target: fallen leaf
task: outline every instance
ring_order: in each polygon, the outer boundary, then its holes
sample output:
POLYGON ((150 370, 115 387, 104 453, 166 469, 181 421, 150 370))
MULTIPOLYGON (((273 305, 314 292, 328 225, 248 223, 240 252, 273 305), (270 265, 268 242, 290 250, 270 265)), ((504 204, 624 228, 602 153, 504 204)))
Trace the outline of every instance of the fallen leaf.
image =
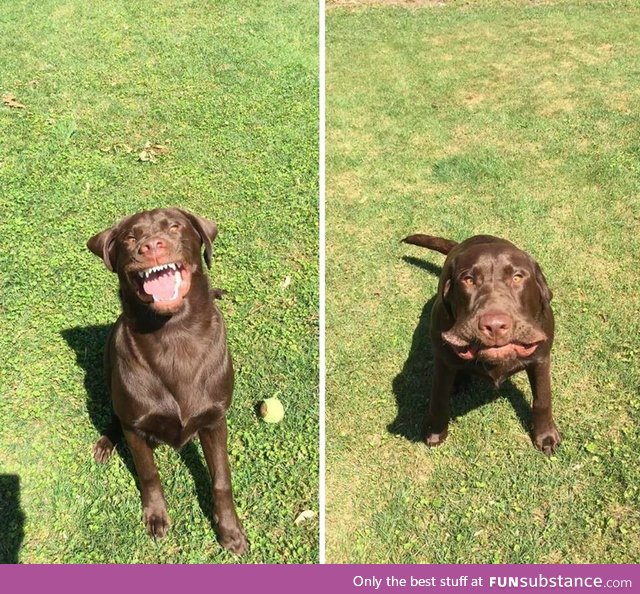
POLYGON ((292 281, 291 276, 287 276, 281 284, 281 287, 284 289, 288 287, 291 283, 292 281))
POLYGON ((313 510, 303 510, 297 517, 294 522, 297 526, 301 524, 306 521, 310 520, 314 518, 316 514, 313 510))
POLYGON ((170 149, 166 145, 154 144, 147 142, 142 149, 138 155, 138 159, 143 162, 156 162, 156 157, 164 155, 168 153, 170 149))
POLYGON ((3 104, 11 108, 24 109, 27 107, 23 104, 18 102, 15 96, 11 93, 5 93, 2 98, 3 104))
POLYGON ((155 153, 159 155, 163 155, 168 153, 171 150, 166 146, 164 145, 154 144, 150 146, 150 150, 155 153))
POLYGON ((155 157, 149 152, 145 150, 144 150, 140 152, 138 156, 138 160, 142 162, 150 162, 155 163, 156 161, 155 157))

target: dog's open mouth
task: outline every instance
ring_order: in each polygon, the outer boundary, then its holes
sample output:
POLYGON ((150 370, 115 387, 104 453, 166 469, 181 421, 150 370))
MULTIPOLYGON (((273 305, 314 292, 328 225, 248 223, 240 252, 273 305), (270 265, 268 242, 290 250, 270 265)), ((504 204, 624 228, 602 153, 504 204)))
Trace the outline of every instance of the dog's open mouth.
POLYGON ((470 360, 477 358, 487 360, 502 360, 520 358, 525 358, 531 356, 543 341, 527 344, 514 343, 514 342, 499 346, 488 346, 471 344, 462 346, 457 346, 453 347, 456 353, 461 359, 470 360))
POLYGON ((182 262, 169 262, 148 268, 129 272, 139 298, 143 301, 150 304, 157 311, 166 311, 171 310, 181 303, 190 288, 191 272, 182 262))

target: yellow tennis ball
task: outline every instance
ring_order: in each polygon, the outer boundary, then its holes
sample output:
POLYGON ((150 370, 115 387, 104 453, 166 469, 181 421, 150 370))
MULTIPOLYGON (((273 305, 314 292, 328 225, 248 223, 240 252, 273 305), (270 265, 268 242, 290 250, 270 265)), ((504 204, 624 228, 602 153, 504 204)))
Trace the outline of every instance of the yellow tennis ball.
POLYGON ((268 398, 263 401, 260 406, 260 415, 265 422, 270 423, 278 423, 284 418, 284 409, 282 404, 279 399, 272 397, 273 398, 268 398))

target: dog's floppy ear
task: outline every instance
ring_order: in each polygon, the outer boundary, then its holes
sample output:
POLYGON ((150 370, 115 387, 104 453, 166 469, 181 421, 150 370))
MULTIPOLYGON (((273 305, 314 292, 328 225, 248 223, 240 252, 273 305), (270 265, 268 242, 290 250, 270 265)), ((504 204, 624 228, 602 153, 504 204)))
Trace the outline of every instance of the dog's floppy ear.
POLYGON ((200 236, 205 248, 204 258, 208 268, 211 268, 212 250, 212 243, 215 239, 218 233, 217 226, 215 222, 192 214, 179 208, 180 211, 191 223, 200 236))
POLYGON ((535 274, 536 283, 542 298, 545 303, 549 304, 553 297, 552 291, 548 287, 546 280, 538 263, 534 260, 533 262, 535 274))
POLYGON ((103 260, 105 265, 109 271, 114 272, 116 263, 115 241, 118 225, 107 229, 95 235, 88 240, 87 245, 88 249, 103 260))
POLYGON ((448 294, 450 289, 451 283, 451 279, 452 278, 448 277, 441 280, 440 285, 438 290, 439 290, 442 300, 446 302, 448 294))
POLYGON ((453 318, 453 314, 451 306, 451 301, 449 297, 452 282, 453 272, 455 268, 452 261, 445 261, 438 285, 438 294, 447 312, 451 318, 453 318))
POLYGON ((443 266, 439 281, 438 288, 438 293, 441 299, 446 302, 451 286, 453 272, 455 268, 454 261, 448 257, 443 266))

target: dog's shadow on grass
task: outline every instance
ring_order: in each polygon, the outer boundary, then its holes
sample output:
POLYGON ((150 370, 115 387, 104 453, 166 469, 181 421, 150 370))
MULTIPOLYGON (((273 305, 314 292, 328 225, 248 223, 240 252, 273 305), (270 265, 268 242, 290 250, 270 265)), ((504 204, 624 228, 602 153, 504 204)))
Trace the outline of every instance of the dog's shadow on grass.
MULTIPOLYGON (((388 426, 388 431, 393 434, 402 436, 413 442, 422 442, 424 434, 424 418, 429 405, 431 387, 433 376, 433 355, 430 337, 430 318, 435 299, 435 294, 424 306, 413 334, 411 346, 406 360, 401 371, 393 380, 392 387, 396 398, 397 410, 396 418, 388 426)), ((528 432, 531 420, 531 408, 524 394, 510 380, 506 380, 498 392, 490 383, 480 378, 462 378, 457 384, 451 399, 451 421, 501 397, 507 397, 512 405, 523 428, 528 432)), ((406 256, 402 259, 407 263, 439 277, 441 272, 441 267, 419 258, 406 256)))
MULTIPOLYGON (((106 386, 104 373, 104 350, 112 325, 96 325, 72 328, 61 331, 63 337, 76 354, 76 360, 85 373, 84 384, 86 391, 86 406, 89 417, 96 430, 96 441, 110 425, 112 418, 112 405, 106 386)), ((216 529, 212 516, 211 485, 209 473, 195 444, 191 441, 179 451, 180 457, 192 476, 195 486, 200 507, 204 515, 210 520, 212 528, 216 529)), ((140 488, 132 457, 122 437, 117 445, 116 451, 140 488)), ((91 444, 87 444, 87 456, 92 457, 91 444)))
POLYGON ((0 474, 0 520, 2 524, 0 531, 0 564, 19 564, 19 553, 24 536, 25 515, 21 508, 20 501, 20 476, 12 474, 0 474))
MULTIPOLYGON (((76 354, 76 361, 85 372, 84 383, 86 394, 86 406, 88 415, 96 430, 95 443, 101 435, 107 432, 112 441, 117 444, 115 450, 139 486, 132 457, 124 441, 117 433, 111 431, 112 407, 105 383, 104 356, 105 347, 112 325, 95 325, 67 329, 62 331, 63 337, 76 354)), ((87 444, 87 456, 92 458, 92 444, 87 444)))

